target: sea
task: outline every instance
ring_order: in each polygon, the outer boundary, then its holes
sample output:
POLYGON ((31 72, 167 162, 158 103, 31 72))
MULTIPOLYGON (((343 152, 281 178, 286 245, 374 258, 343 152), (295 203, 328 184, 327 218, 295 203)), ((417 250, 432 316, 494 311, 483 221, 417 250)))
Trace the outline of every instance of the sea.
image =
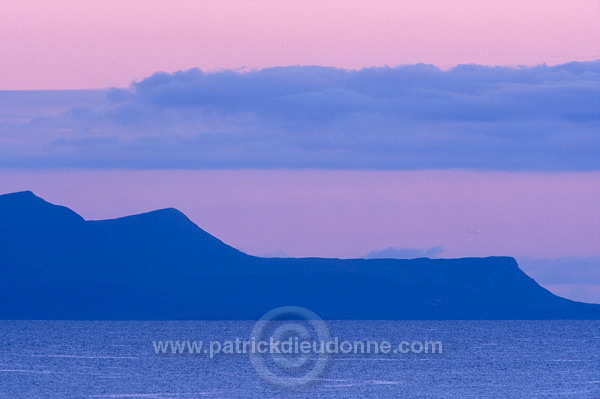
POLYGON ((135 399, 255 398, 541 398, 600 399, 600 321, 319 321, 319 323, 287 321, 267 326, 249 321, 0 321, 0 399, 130 398, 135 399))

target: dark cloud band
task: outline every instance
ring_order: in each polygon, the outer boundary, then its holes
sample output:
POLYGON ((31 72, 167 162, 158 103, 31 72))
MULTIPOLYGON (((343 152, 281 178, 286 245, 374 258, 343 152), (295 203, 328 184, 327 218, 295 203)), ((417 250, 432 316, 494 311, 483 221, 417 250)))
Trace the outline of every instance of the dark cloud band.
POLYGON ((600 170, 600 61, 593 62, 517 68, 462 65, 445 72, 431 65, 420 65, 349 70, 321 67, 281 67, 249 72, 225 71, 208 73, 195 69, 170 74, 159 72, 125 89, 110 89, 99 101, 97 93, 72 92, 72 102, 64 92, 49 92, 36 98, 24 112, 23 93, 3 93, 0 97, 4 109, 0 123, 0 166, 113 168, 313 168, 336 169, 441 169, 458 168, 484 170, 585 171, 600 170), (63 108, 50 106, 53 96, 58 97, 63 108))

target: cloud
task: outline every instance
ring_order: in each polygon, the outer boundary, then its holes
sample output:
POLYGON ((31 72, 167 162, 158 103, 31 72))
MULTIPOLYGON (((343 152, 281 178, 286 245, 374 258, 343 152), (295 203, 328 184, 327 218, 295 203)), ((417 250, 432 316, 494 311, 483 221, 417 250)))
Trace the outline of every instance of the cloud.
POLYGON ((541 285, 556 294, 571 299, 585 302, 600 303, 600 257, 567 257, 552 259, 536 259, 525 257, 520 257, 517 259, 520 267, 524 271, 541 285))
POLYGON ((600 257, 566 257, 554 259, 535 259, 524 257, 519 257, 518 262, 521 268, 540 283, 551 284, 572 284, 595 285, 600 285, 600 257))
POLYGON ((273 251, 275 252, 271 252, 260 255, 260 257, 269 258, 290 258, 290 256, 286 253, 283 251, 273 251))
POLYGON ((543 283, 542 286, 557 295, 569 299, 582 302, 600 304, 600 285, 572 284, 549 284, 543 283))
POLYGON ((394 259, 410 259, 427 257, 425 258, 434 258, 444 251, 442 246, 437 246, 426 249, 408 248, 399 248, 391 246, 387 248, 372 251, 364 257, 368 259, 379 259, 383 258, 394 259))
POLYGON ((84 92, 49 92, 45 94, 3 93, 0 98, 3 111, 0 115, 0 166, 51 167, 64 166, 96 168, 312 168, 337 169, 440 169, 459 168, 485 170, 582 171, 600 170, 600 61, 559 65, 511 68, 464 65, 446 71, 424 64, 351 70, 322 67, 282 67, 253 71, 221 71, 209 73, 196 69, 171 73, 159 72, 125 89, 84 92))

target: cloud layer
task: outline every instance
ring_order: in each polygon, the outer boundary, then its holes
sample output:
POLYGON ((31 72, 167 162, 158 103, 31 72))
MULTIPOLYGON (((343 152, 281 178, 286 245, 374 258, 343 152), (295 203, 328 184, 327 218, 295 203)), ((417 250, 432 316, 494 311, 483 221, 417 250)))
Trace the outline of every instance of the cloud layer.
POLYGON ((552 259, 534 259, 526 257, 519 257, 518 262, 521 268, 541 285, 556 294, 571 299, 585 302, 600 303, 600 257, 567 257, 552 259))
POLYGON ((283 67, 252 71, 224 71, 208 73, 195 69, 170 74, 159 72, 125 89, 112 89, 105 92, 52 92, 42 93, 4 92, 0 96, 3 111, 0 117, 0 166, 113 168, 314 168, 337 169, 449 169, 571 171, 600 170, 600 61, 594 62, 517 68, 462 65, 445 72, 431 65, 420 65, 349 70, 321 67, 283 67))
POLYGON ((412 248, 399 248, 391 246, 387 248, 378 250, 374 250, 368 253, 364 258, 371 259, 379 259, 383 258, 392 259, 401 259, 430 258, 435 258, 444 251, 442 246, 437 246, 426 249, 412 248))

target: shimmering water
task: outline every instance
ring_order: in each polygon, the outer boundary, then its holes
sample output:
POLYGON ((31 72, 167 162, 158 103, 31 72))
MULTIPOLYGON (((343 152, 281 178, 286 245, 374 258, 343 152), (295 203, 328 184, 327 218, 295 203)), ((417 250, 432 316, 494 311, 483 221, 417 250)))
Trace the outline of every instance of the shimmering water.
POLYGON ((434 398, 600 398, 600 321, 342 321, 326 322, 332 335, 348 340, 386 340, 392 343, 416 340, 438 340, 443 342, 443 354, 358 354, 338 355, 330 360, 328 371, 311 384, 295 391, 270 385, 258 375, 247 354, 221 355, 211 359, 205 354, 156 355, 152 342, 158 340, 231 340, 250 336, 254 322, 89 322, 54 321, 0 321, 0 399, 70 398, 271 398, 434 398))

